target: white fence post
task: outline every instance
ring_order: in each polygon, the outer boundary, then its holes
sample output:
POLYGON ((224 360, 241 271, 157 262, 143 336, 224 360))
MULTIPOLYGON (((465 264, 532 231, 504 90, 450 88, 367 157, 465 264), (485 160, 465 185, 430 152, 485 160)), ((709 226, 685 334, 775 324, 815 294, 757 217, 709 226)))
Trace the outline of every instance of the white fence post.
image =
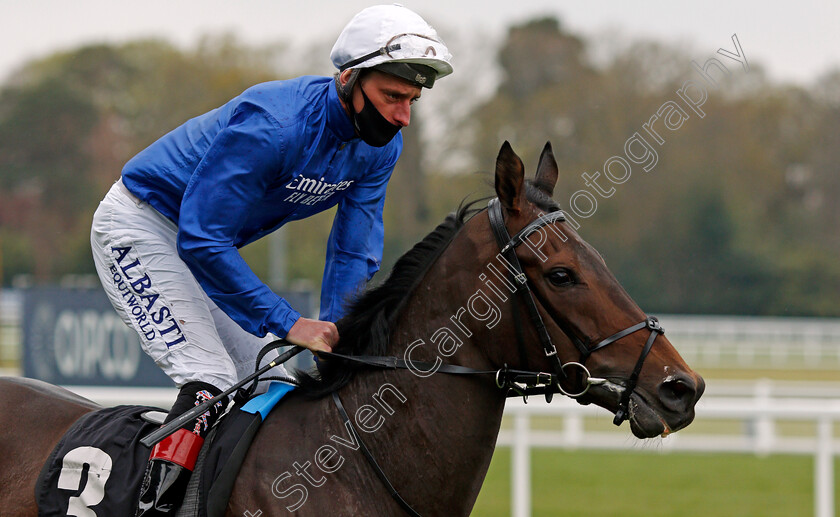
POLYGON ((512 517, 531 517, 531 511, 530 452, 530 418, 526 411, 517 411, 514 416, 514 439, 512 450, 512 517))
MULTIPOLYGON (((755 429, 755 438, 756 454, 763 456, 768 456, 773 449, 775 438, 775 425, 774 420, 769 412, 759 413, 754 421, 755 429)), ((761 379, 755 382, 755 407, 760 410, 768 410, 771 406, 772 402, 771 398, 772 384, 768 379, 761 379)))
POLYGON ((568 414, 564 420, 564 438, 568 447, 576 447, 584 440, 584 423, 583 416, 579 414, 568 414))
POLYGON ((820 517, 834 517, 834 503, 833 448, 833 429, 832 420, 827 417, 819 418, 817 429, 817 445, 815 457, 815 516, 820 517))

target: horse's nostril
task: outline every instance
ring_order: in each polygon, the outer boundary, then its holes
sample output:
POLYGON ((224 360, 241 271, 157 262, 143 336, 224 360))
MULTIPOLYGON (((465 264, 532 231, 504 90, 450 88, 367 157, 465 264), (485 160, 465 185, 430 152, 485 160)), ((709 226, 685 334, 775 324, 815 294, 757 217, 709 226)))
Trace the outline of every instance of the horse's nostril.
POLYGON ((659 388, 659 392, 661 400, 664 406, 670 410, 684 412, 689 410, 693 405, 697 398, 697 390, 696 383, 690 378, 686 376, 679 376, 670 378, 662 383, 659 388))

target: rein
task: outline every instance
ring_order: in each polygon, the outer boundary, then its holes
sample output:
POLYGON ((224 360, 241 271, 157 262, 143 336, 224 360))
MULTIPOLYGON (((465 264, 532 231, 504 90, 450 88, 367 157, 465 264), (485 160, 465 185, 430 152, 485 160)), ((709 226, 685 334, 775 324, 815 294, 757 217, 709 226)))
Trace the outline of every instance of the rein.
MULTIPOLYGON (((409 361, 393 356, 354 356, 331 352, 317 352, 318 357, 339 360, 358 365, 385 370, 409 370, 413 372, 430 372, 454 375, 481 375, 494 376, 496 386, 505 391, 508 398, 544 393, 547 386, 555 385, 556 393, 561 393, 572 398, 581 396, 586 390, 580 393, 569 393, 562 389, 557 383, 556 375, 551 373, 530 371, 505 368, 497 370, 479 370, 459 365, 445 364, 438 365, 434 363, 418 361, 409 361)), ((591 385, 604 384, 608 380, 601 378, 591 377, 587 369, 578 363, 567 363, 564 367, 573 364, 583 368, 587 379, 587 386, 591 385)))

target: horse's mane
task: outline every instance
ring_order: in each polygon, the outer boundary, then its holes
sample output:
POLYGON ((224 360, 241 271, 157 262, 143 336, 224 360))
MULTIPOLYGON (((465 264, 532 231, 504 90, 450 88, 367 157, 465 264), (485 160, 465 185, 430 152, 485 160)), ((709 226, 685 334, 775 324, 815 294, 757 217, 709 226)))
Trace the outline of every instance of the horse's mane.
MULTIPOLYGON (((398 259, 386 280, 380 285, 364 292, 349 306, 346 316, 337 322, 340 341, 333 351, 347 355, 365 355, 382 356, 386 350, 392 325, 409 295, 458 232, 471 217, 483 209, 475 206, 486 203, 487 197, 468 202, 463 200, 456 211, 452 213, 429 234, 398 259)), ((300 382, 300 390, 305 396, 316 398, 326 395, 344 386, 352 379, 357 367, 340 361, 320 360, 318 368, 307 372, 295 371, 296 376, 300 382)), ((526 197, 543 211, 553 211, 560 208, 552 198, 528 181, 526 185, 526 197)))

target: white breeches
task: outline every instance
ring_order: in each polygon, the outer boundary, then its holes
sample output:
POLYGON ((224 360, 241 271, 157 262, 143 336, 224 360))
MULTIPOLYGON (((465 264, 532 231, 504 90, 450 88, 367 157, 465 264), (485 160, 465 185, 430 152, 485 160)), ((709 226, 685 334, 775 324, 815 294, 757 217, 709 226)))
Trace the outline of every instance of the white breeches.
MULTIPOLYGON (((178 254, 176 246, 177 226, 146 203, 139 200, 117 181, 94 213, 91 235, 92 249, 97 272, 111 302, 126 324, 137 331, 144 350, 179 387, 190 381, 204 381, 224 390, 253 371, 255 358, 262 347, 276 338, 270 334, 262 339, 245 331, 216 305, 206 294, 178 254)), ((271 374, 288 375, 281 366, 271 374)), ((266 360, 273 359, 277 354, 273 352, 266 355, 266 360)))

